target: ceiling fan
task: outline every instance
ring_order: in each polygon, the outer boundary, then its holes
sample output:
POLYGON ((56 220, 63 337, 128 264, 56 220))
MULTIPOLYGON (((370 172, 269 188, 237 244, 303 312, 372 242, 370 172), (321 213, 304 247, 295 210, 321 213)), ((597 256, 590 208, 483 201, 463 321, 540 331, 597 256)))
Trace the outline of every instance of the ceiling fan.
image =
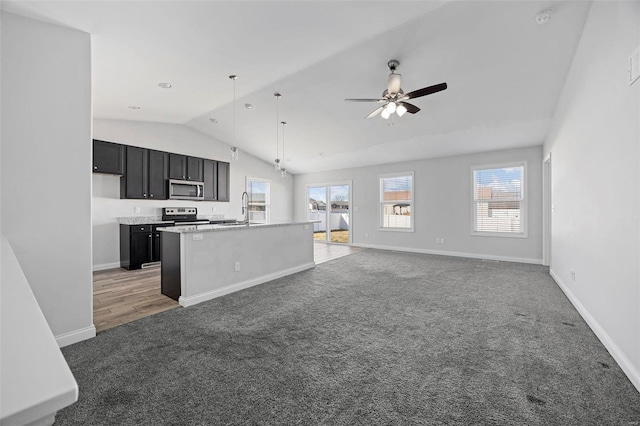
POLYGON ((373 99, 345 99, 345 101, 360 102, 375 102, 383 104, 365 118, 368 119, 380 114, 384 119, 388 119, 394 112, 400 116, 404 115, 407 112, 414 114, 421 110, 420 108, 405 101, 438 92, 447 89, 447 83, 442 83, 422 88, 405 94, 401 88, 401 74, 394 73, 400 64, 398 60, 391 60, 386 64, 391 72, 389 76, 387 89, 383 92, 381 98, 373 99))

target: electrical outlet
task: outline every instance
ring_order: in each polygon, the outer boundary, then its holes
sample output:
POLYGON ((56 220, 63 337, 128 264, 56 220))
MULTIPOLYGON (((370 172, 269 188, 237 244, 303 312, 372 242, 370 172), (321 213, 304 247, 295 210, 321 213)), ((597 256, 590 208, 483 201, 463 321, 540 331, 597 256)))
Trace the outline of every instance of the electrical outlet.
POLYGON ((203 240, 203 234, 193 234, 192 239, 194 241, 199 241, 203 240))
POLYGON ((137 206, 135 207, 134 208, 134 214, 139 214, 141 210, 141 208, 137 206))
POLYGON ((309 225, 307 224, 305 224, 304 227, 305 230, 309 229, 309 225))
POLYGON ((570 271, 570 273, 572 281, 575 281, 575 272, 572 268, 570 271))
POLYGON ((365 233, 365 239, 368 239, 369 238, 369 234, 367 233, 365 233))
POLYGON ((443 238, 441 238, 440 241, 441 244, 444 244, 445 243, 445 239, 443 238))
POLYGON ((240 262, 235 262, 234 269, 236 272, 239 271, 240 271, 240 262))

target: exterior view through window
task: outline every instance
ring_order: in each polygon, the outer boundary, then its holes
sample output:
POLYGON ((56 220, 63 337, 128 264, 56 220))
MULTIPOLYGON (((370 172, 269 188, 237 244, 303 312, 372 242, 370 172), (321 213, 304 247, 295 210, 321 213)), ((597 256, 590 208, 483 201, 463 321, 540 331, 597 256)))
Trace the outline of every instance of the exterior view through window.
POLYGON ((473 194, 474 234, 481 234, 508 235, 526 236, 525 203, 526 199, 524 188, 525 182, 526 164, 521 163, 499 166, 473 167, 473 194))
POLYGON ((307 216, 309 220, 320 221, 313 224, 314 228, 314 240, 336 243, 350 244, 350 183, 339 184, 321 185, 312 185, 307 187, 308 208, 308 212, 307 216))
POLYGON ((249 196, 249 219, 250 223, 270 223, 270 182, 266 180, 247 178, 247 187, 246 191, 249 196))
POLYGON ((381 229, 399 230, 413 230, 413 172, 397 174, 383 175, 379 176, 380 184, 380 225, 381 229))

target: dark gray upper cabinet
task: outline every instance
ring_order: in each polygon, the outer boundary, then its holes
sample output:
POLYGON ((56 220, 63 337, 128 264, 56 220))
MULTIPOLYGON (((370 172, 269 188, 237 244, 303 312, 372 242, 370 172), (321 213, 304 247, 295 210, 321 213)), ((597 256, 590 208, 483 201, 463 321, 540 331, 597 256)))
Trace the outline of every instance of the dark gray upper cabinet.
POLYGON ((169 155, 169 179, 187 180, 187 156, 183 155, 171 153, 169 155))
POLYGON ((127 146, 125 156, 125 174, 121 181, 121 198, 134 199, 144 199, 148 198, 148 162, 149 150, 137 147, 127 146))
POLYGON ((93 140, 93 172, 96 173, 123 175, 124 171, 124 145, 98 140, 93 140))
POLYGON ((169 177, 169 154, 161 151, 149 150, 148 163, 148 199, 168 199, 168 193, 167 195, 168 188, 167 181, 169 177))
POLYGON ((195 157, 187 157, 187 180, 201 182, 203 181, 203 159, 195 157))
POLYGON ((127 146, 125 152, 125 174, 121 181, 121 198, 134 199, 167 199, 167 186, 169 159, 169 153, 130 146, 127 146))
POLYGON ((206 159, 204 159, 203 164, 203 171, 204 193, 204 201, 217 201, 217 161, 206 159))
POLYGON ((217 201, 229 201, 229 197, 230 169, 230 164, 226 162, 218 162, 217 179, 217 201))
POLYGON ((204 200, 211 201, 229 201, 230 163, 159 151, 149 149, 94 140, 94 168, 97 158, 108 159, 109 167, 97 166, 101 169, 95 173, 116 173, 118 166, 122 168, 120 199, 168 199, 168 180, 172 179, 204 182, 204 200))

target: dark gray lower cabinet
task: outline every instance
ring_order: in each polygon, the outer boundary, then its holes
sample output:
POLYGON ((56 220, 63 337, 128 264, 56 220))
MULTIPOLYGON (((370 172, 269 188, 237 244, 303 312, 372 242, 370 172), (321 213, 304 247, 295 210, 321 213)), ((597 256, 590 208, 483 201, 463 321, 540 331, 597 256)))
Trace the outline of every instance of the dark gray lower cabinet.
POLYGON ((178 300, 181 294, 181 280, 180 257, 180 234, 176 233, 164 232, 161 239, 161 259, 162 263, 161 270, 161 292, 162 294, 175 300, 178 300))
POLYGON ((161 247, 160 242, 161 238, 160 236, 161 232, 156 229, 156 226, 148 224, 132 225, 120 224, 120 259, 121 267, 129 270, 141 268, 143 264, 159 261, 161 247))

